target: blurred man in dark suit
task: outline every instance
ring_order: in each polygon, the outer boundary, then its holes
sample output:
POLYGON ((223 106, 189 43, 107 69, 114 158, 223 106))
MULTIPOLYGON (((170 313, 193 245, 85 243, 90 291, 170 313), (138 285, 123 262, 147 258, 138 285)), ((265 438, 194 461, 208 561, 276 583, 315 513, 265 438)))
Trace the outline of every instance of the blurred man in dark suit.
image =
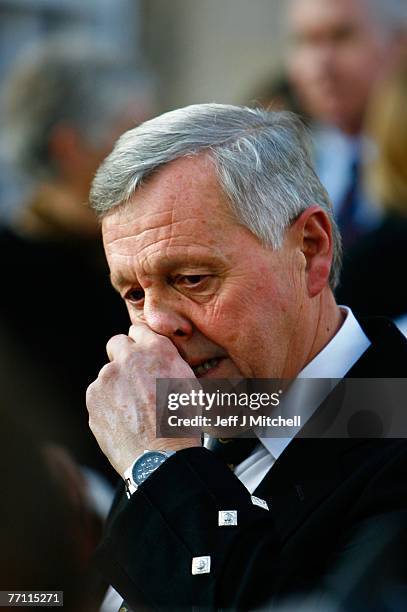
POLYGON ((360 236, 375 226, 379 219, 379 214, 363 186, 361 165, 363 156, 373 154, 363 136, 363 122, 372 91, 400 54, 407 38, 407 11, 405 2, 401 0, 390 0, 386 2, 379 0, 292 0, 288 5, 288 25, 292 43, 288 60, 288 68, 291 81, 305 111, 314 122, 314 133, 318 173, 333 202, 335 215, 341 231, 345 248, 355 243, 360 236))

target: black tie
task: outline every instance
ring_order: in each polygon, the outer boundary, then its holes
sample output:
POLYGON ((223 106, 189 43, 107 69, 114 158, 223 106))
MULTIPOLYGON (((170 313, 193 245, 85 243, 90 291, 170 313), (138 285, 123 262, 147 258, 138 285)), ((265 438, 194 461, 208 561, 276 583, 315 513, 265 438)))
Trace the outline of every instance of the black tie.
POLYGON ((215 453, 219 457, 225 461, 232 470, 240 463, 249 456, 252 451, 259 442, 257 437, 248 438, 246 437, 238 437, 234 438, 210 438, 206 445, 208 449, 215 453))
POLYGON ((356 216, 358 201, 358 190, 360 179, 360 163, 358 159, 353 159, 350 170, 350 180, 340 208, 338 214, 337 222, 341 232, 343 245, 345 250, 352 246, 361 237, 361 231, 356 216))

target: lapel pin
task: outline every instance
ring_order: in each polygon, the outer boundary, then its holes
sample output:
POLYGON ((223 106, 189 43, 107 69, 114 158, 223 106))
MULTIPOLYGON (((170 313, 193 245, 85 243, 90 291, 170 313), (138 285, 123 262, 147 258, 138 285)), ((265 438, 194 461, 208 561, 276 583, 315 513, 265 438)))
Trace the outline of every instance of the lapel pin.
POLYGON ((269 510, 269 507, 266 501, 262 499, 252 495, 251 498, 252 504, 260 507, 266 510, 269 510))
POLYGON ((193 557, 192 562, 192 575, 194 575, 210 573, 211 561, 211 556, 200 556, 198 557, 193 557))
POLYGON ((224 511, 219 511, 218 516, 218 525, 221 526, 236 526, 237 524, 237 511, 235 510, 222 510, 224 511))

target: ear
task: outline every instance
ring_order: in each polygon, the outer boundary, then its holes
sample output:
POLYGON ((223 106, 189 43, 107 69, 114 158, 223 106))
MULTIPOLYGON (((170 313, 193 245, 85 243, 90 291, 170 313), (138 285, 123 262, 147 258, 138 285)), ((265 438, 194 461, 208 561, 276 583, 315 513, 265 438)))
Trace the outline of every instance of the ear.
POLYGON ((309 297, 314 297, 320 293, 328 284, 332 260, 333 245, 332 240, 332 227, 327 213, 320 207, 316 205, 308 208, 299 216, 292 226, 296 236, 298 246, 306 260, 306 266, 305 270, 306 278, 306 283, 309 297))

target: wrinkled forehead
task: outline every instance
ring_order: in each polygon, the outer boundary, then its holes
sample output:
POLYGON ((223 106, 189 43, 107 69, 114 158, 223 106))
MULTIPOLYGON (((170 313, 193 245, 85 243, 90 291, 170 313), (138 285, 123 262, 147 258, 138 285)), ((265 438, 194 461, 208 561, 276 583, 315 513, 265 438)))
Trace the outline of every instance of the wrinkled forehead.
POLYGON ((216 174, 212 164, 205 164, 197 157, 173 161, 151 176, 149 180, 138 188, 128 203, 113 209, 102 221, 103 240, 108 260, 112 255, 116 257, 134 257, 145 259, 181 256, 188 260, 192 253, 206 255, 210 253, 223 256, 231 250, 236 249, 243 233, 251 233, 238 222, 228 202, 219 186, 216 174))
POLYGON ((102 229, 105 236, 113 227, 128 226, 132 225, 134 230, 142 231, 144 225, 169 224, 175 225, 183 222, 200 221, 206 225, 220 226, 229 223, 237 223, 232 206, 219 184, 216 170, 212 161, 207 155, 180 158, 163 166, 148 176, 136 190, 132 197, 128 201, 113 208, 102 220, 102 229))

